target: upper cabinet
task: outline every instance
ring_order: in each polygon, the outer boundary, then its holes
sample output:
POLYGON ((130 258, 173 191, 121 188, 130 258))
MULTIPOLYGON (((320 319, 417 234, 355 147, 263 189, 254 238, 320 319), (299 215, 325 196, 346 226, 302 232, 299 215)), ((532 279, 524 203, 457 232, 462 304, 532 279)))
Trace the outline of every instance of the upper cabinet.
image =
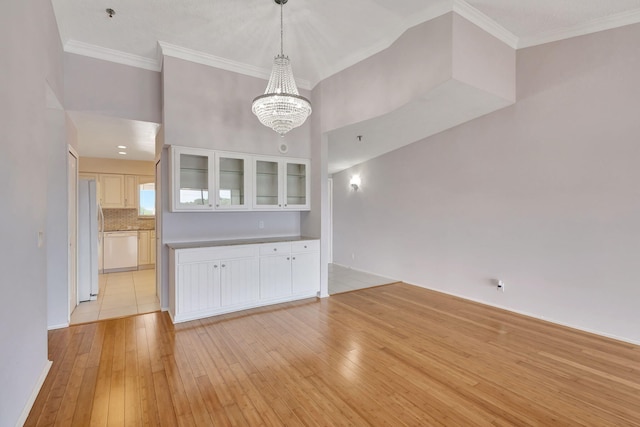
POLYGON ((253 206, 254 210, 278 210, 282 209, 299 210, 309 210, 309 195, 310 183, 308 175, 310 161, 301 159, 282 159, 263 156, 256 157, 254 159, 254 197, 253 206))
POLYGON ((124 208, 137 208, 137 196, 136 198, 137 190, 137 176, 133 175, 124 175, 124 208))
POLYGON ((254 191, 253 210, 275 210, 282 209, 283 203, 283 197, 282 164, 278 159, 274 159, 270 157, 254 157, 254 191))
POLYGON ((229 153, 217 152, 215 155, 215 168, 216 174, 215 185, 216 209, 221 210, 244 210, 248 208, 251 200, 248 196, 249 190, 250 162, 248 156, 234 153, 229 153))
POLYGON ((209 192, 214 188, 213 182, 214 180, 214 153, 209 150, 196 149, 181 147, 172 147, 171 155, 172 179, 172 205, 173 211, 209 211, 213 210, 214 199, 210 198, 215 196, 209 192))
POLYGON ((310 182, 308 174, 310 162, 307 160, 298 160, 288 159, 283 161, 285 171, 284 200, 284 209, 305 210, 310 208, 309 194, 310 190, 310 182))
POLYGON ((125 188, 124 184, 125 180, 125 175, 107 174, 102 174, 98 177, 100 178, 101 196, 101 203, 103 208, 123 208, 125 205, 125 188))
POLYGON ((310 208, 309 198, 310 190, 309 170, 310 162, 306 159, 283 158, 268 156, 254 156, 245 154, 172 146, 171 151, 172 211, 228 211, 306 210, 310 208), (210 188, 214 193, 209 194, 210 188))

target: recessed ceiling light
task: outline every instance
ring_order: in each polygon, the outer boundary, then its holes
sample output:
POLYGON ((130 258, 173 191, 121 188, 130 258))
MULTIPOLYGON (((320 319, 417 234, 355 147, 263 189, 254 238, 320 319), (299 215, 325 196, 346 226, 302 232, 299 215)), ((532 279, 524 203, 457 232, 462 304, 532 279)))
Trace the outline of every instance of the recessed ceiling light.
POLYGON ((123 145, 118 145, 117 148, 120 149, 125 149, 128 147, 123 145))
POLYGON ((118 154, 122 155, 126 155, 127 153, 123 151, 119 151, 118 154))

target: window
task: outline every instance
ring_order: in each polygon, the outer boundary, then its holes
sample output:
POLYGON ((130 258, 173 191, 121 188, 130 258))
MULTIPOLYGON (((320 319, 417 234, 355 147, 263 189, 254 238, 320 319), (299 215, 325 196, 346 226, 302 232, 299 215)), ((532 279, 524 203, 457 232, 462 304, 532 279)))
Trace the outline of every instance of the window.
POLYGON ((140 184, 138 189, 139 193, 139 199, 138 216, 155 216, 155 183, 151 182, 152 183, 146 183, 140 184))

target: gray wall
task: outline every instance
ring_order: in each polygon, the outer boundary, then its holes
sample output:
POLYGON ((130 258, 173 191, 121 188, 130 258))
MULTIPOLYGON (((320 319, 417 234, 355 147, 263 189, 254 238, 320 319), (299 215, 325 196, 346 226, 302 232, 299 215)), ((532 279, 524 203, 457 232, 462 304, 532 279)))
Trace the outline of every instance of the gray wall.
POLYGON ((517 51, 517 104, 334 175, 334 260, 338 263, 583 329, 640 343, 640 268, 640 175, 639 160, 640 62, 640 24, 517 51), (361 189, 354 193, 347 184, 351 175, 357 173, 362 177, 361 189), (506 292, 496 292, 494 278, 506 281, 506 292))
POLYGON ((0 212, 0 234, 2 242, 0 257, 0 290, 4 304, 0 314, 0 408, 0 426, 14 426, 21 419, 23 412, 48 365, 47 358, 47 262, 45 245, 38 247, 38 232, 47 230, 48 168, 57 166, 50 161, 48 145, 52 138, 47 133, 46 90, 47 83, 60 99, 62 85, 60 59, 62 55, 51 3, 33 0, 26 0, 18 2, 5 2, 0 19, 0 56, 3 62, 0 83, 0 121, 2 154, 0 158, 0 197, 2 201, 0 212))
POLYGON ((159 72, 152 71, 69 53, 64 53, 64 106, 67 111, 81 111, 126 119, 161 123, 161 76, 159 72))

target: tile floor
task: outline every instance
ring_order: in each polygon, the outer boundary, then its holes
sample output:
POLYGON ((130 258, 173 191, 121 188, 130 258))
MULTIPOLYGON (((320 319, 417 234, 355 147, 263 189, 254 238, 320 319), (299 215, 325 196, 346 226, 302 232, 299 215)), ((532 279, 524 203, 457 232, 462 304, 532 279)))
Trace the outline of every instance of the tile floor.
POLYGON ((160 309, 159 301, 156 295, 155 269, 104 274, 99 276, 99 292, 97 300, 80 303, 71 315, 71 324, 75 324, 145 313, 156 311, 160 309))
POLYGON ((392 279, 363 272, 336 264, 329 264, 328 290, 330 295, 386 284, 396 282, 397 280, 392 279))

